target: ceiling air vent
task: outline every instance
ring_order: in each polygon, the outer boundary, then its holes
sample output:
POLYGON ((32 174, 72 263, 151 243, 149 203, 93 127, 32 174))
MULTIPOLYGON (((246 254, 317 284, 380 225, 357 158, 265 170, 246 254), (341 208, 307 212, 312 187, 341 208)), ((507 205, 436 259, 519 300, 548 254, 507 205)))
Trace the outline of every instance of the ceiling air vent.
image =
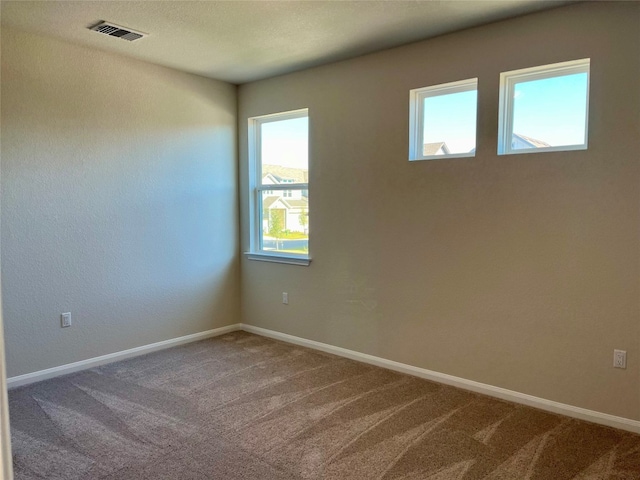
POLYGON ((96 31, 96 32, 130 41, 134 41, 147 36, 147 34, 139 32, 107 22, 100 22, 100 23, 90 28, 90 30, 96 31))

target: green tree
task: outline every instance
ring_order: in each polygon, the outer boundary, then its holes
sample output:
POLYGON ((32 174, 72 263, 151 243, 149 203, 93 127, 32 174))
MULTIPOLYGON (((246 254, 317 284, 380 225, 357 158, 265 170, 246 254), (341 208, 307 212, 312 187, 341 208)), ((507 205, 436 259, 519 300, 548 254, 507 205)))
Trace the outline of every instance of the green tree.
POLYGON ((299 222, 300 224, 303 228, 305 233, 307 232, 308 218, 308 213, 307 209, 303 209, 301 213, 299 215, 299 222))
POLYGON ((269 212, 269 224, 268 235, 276 239, 276 247, 278 250, 278 239, 281 238, 284 231, 285 223, 285 213, 284 209, 271 209, 269 212))

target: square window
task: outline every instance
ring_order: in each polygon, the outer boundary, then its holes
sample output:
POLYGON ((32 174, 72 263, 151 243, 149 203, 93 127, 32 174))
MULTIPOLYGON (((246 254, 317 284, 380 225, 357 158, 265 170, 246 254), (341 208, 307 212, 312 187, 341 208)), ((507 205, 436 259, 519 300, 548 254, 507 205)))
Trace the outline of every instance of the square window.
POLYGON ((498 154, 506 154, 587 149, 588 137, 588 108, 590 59, 579 60, 501 73, 501 79, 498 154))
POLYGON ((417 160, 440 159, 444 157, 475 157, 476 139, 477 107, 477 78, 410 90, 410 136, 409 161, 417 160))
POLYGON ((309 265, 309 204, 308 181, 308 109, 249 118, 249 146, 251 201, 251 240, 249 258, 254 259, 309 265))

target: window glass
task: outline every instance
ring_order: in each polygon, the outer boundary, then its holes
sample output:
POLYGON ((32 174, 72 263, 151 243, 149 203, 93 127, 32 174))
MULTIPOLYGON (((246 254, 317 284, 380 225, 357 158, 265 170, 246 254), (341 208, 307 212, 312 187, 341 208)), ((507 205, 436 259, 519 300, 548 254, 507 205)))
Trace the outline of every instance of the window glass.
POLYGON ((477 90, 448 94, 426 97, 424 101, 423 155, 462 154, 475 151, 476 142, 476 122, 477 90))
POLYGON ((477 106, 477 78, 415 89, 410 91, 410 137, 409 160, 419 160, 436 159, 444 157, 471 157, 475 155, 476 141, 477 106))
MULTIPOLYGON (((261 150, 260 155, 263 171, 270 166, 276 166, 294 169, 305 172, 305 178, 303 183, 306 183, 306 172, 308 172, 308 116, 303 117, 265 122, 261 123, 261 150)), ((291 183, 301 179, 291 178, 283 178, 283 183, 291 183)))
POLYGON ((586 103, 588 82, 588 74, 580 73, 536 80, 515 83, 514 96, 512 149, 531 148, 532 143, 537 148, 554 146, 581 145, 585 143, 586 103))
POLYGON ((309 207, 308 196, 305 195, 306 191, 300 190, 280 190, 276 196, 266 191, 262 193, 262 250, 272 252, 280 252, 307 255, 309 250, 308 245, 309 219, 308 215, 309 207))
POLYGON ((253 201, 251 252, 270 255, 295 256, 308 259, 309 247, 309 201, 308 178, 308 113, 306 109, 297 111, 252 118, 250 120, 250 155, 253 166, 252 195, 253 201))
POLYGON ((501 73, 501 85, 498 154, 503 154, 586 149, 588 138, 588 106, 590 59, 577 60, 501 73))

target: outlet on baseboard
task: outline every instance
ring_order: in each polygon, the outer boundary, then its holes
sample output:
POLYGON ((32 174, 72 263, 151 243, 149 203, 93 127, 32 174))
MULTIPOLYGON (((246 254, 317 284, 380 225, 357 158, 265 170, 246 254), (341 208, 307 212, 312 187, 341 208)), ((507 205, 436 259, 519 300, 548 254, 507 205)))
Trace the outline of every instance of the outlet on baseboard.
POLYGON ((71 312, 66 312, 68 313, 62 313, 60 317, 61 319, 61 326, 62 328, 69 327, 72 325, 71 316, 71 312))
POLYGON ((613 366, 616 368, 626 369, 626 351, 620 350, 614 350, 614 362, 613 366))

